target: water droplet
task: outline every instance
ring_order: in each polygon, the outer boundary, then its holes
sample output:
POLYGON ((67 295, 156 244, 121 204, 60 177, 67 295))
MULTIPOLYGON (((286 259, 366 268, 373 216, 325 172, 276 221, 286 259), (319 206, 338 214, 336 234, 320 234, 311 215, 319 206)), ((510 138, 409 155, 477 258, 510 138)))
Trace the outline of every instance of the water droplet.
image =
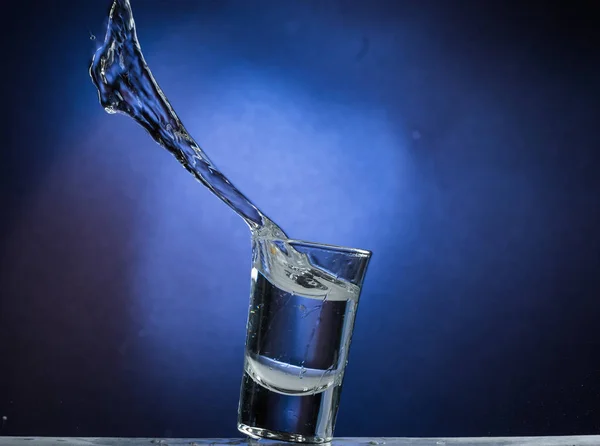
POLYGON ((306 373, 306 370, 303 364, 301 367, 301 369, 299 373, 299 379, 303 379, 303 377, 306 373))

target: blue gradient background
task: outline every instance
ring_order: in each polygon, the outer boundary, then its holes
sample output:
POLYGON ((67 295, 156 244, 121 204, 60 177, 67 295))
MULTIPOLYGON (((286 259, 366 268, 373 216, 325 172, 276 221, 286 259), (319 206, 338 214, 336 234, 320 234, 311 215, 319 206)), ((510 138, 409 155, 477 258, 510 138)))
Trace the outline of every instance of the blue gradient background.
MULTIPOLYGON (((577 1, 562 8, 531 2, 360 1, 132 1, 140 40, 150 68, 191 134, 229 178, 292 237, 369 249, 374 252, 360 304, 336 435, 355 436, 586 434, 600 431, 600 180, 599 176, 597 16, 577 1)), ((194 180, 131 119, 104 113, 86 71, 91 56, 103 34, 109 1, 26 1, 17 4, 4 25, 1 89, 4 106, 0 174, 0 416, 8 416, 0 435, 236 437, 235 421, 242 364, 250 269, 249 233, 241 219, 194 180)))

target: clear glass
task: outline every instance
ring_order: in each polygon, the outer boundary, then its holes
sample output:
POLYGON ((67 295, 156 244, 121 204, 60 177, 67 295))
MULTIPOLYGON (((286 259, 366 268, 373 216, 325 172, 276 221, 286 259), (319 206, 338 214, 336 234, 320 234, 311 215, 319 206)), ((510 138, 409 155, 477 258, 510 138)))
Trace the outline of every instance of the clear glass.
POLYGON ((292 240, 263 237, 255 233, 253 239, 253 260, 251 293, 247 329, 244 368, 238 414, 238 430, 251 437, 310 443, 324 443, 332 440, 344 375, 360 292, 371 255, 370 251, 292 240))

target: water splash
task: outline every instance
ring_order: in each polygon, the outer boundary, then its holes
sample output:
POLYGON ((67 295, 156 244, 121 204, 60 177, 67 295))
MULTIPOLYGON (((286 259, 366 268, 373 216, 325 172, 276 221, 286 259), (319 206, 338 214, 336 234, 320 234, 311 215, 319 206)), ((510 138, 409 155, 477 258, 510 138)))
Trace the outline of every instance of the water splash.
POLYGON ((254 245, 253 254, 253 264, 260 264, 260 269, 273 284, 291 293, 297 293, 310 298, 323 299, 323 295, 330 300, 358 299, 358 287, 354 284, 343 280, 312 263, 305 254, 299 252, 293 247, 295 240, 289 240, 284 231, 264 214, 233 185, 216 167, 187 131, 153 76, 143 56, 136 32, 136 28, 129 0, 114 0, 110 12, 105 39, 94 55, 90 68, 90 76, 98 91, 100 103, 109 114, 121 113, 131 117, 143 127, 157 143, 173 154, 183 167, 244 219, 250 228, 254 245))
POLYGON ((104 42, 94 55, 90 69, 90 75, 98 91, 100 102, 108 113, 122 113, 131 117, 143 127, 157 143, 173 154, 183 167, 244 219, 253 232, 258 231, 274 238, 287 239, 285 233, 237 189, 216 167, 187 131, 153 76, 143 56, 136 32, 136 28, 129 0, 115 0, 110 11, 108 26, 104 42))

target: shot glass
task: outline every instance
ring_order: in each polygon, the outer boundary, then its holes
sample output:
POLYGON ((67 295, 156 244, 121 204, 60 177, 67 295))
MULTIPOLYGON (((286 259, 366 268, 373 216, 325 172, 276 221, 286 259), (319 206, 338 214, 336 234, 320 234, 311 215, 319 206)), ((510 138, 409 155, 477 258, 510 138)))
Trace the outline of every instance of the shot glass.
POLYGON ((246 340, 244 368, 238 412, 238 429, 249 437, 308 443, 324 443, 332 440, 360 292, 371 255, 370 251, 301 241, 254 236, 251 291, 246 340))

